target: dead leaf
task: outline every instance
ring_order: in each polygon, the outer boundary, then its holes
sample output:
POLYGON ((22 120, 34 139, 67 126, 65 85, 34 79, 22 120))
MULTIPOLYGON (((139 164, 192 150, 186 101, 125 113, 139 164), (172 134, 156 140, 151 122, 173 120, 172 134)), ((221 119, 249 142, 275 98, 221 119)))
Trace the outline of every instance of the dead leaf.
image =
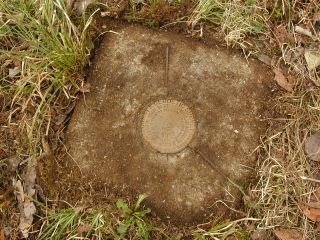
POLYGON ((313 221, 318 222, 320 221, 320 203, 316 202, 310 203, 301 204, 300 207, 301 208, 303 212, 307 217, 308 218, 313 221))
POLYGON ((7 208, 5 207, 11 206, 9 205, 13 203, 12 202, 16 199, 13 197, 9 197, 11 198, 7 199, 4 201, 0 203, 0 209, 7 208))
POLYGON ((294 85, 292 86, 296 85, 297 81, 297 78, 293 75, 289 74, 287 77, 287 80, 289 83, 290 84, 294 85))
MULTIPOLYGON (((19 213, 21 213, 19 225, 18 227, 24 237, 27 238, 29 234, 29 229, 31 228, 33 221, 33 216, 36 212, 36 208, 33 202, 31 202, 31 200, 26 198, 26 200, 23 204, 22 207, 22 211, 24 211, 19 213)), ((19 208, 20 210, 20 205, 19 208)))
POLYGON ((88 6, 94 2, 94 0, 79 0, 74 3, 74 9, 77 15, 82 15, 86 10, 88 6))
POLYGON ((32 218, 33 214, 37 213, 36 212, 36 209, 34 204, 32 202, 28 201, 27 200, 24 204, 24 209, 23 209, 25 217, 29 219, 32 218))
POLYGON ((35 192, 34 183, 35 185, 36 175, 36 165, 37 159, 33 157, 29 160, 27 167, 27 169, 23 177, 24 183, 24 189, 29 198, 31 198, 34 196, 35 192))
POLYGON ((13 59, 13 63, 15 67, 17 67, 21 68, 22 64, 21 60, 16 60, 18 59, 14 60, 13 59))
POLYGON ((266 231, 264 230, 255 230, 251 235, 251 240, 260 240, 265 239, 266 233, 266 231))
POLYGON ((286 63, 292 64, 296 64, 295 65, 300 62, 301 61, 299 61, 302 55, 304 54, 305 50, 303 47, 297 47, 293 49, 290 49, 286 50, 283 54, 283 59, 284 59, 286 63), (298 63, 297 61, 298 59, 298 63))
POLYGON ((313 24, 316 30, 319 30, 319 26, 320 16, 320 11, 319 11, 315 13, 313 17, 313 24))
POLYGON ((29 231, 32 225, 33 221, 33 219, 29 219, 21 217, 20 216, 20 221, 18 227, 18 228, 22 234, 24 238, 28 238, 29 234, 29 231))
POLYGON ((12 193, 13 189, 12 188, 8 188, 3 194, 0 194, 0 200, 5 199, 12 193))
POLYGON ((79 91, 83 93, 87 93, 90 92, 91 85, 88 83, 84 83, 80 86, 79 91))
POLYGON ((15 182, 14 183, 14 187, 16 196, 17 195, 19 195, 21 201, 23 202, 24 200, 24 192, 21 181, 19 180, 15 182))
POLYGON ((289 92, 293 92, 293 89, 294 85, 289 83, 286 78, 283 74, 281 70, 278 67, 277 69, 273 69, 273 71, 275 74, 274 80, 278 83, 278 85, 284 89, 289 92))
POLYGON ((9 78, 13 78, 22 71, 21 70, 19 67, 15 67, 13 68, 9 68, 9 72, 8 76, 9 78))
POLYGON ((269 66, 271 66, 271 63, 272 59, 268 56, 264 54, 260 54, 262 55, 259 55, 258 60, 259 60, 269 66))
POLYGON ((284 25, 280 25, 278 26, 274 29, 274 33, 276 38, 280 44, 288 43, 289 42, 294 41, 294 39, 291 33, 290 35, 289 33, 284 25))
POLYGON ((67 119, 67 115, 64 114, 60 114, 56 116, 55 119, 54 123, 59 126, 60 125, 62 125, 65 121, 67 119))
MULTIPOLYGON (((25 42, 20 45, 16 46, 11 49, 11 51, 19 52, 27 49, 30 47, 30 44, 26 42, 25 42)), ((23 14, 22 12, 22 16, 23 18, 23 14)))
POLYGON ((307 138, 307 140, 305 144, 305 151, 309 158, 314 161, 320 161, 320 133, 318 132, 307 138))
POLYGON ((86 223, 87 224, 84 224, 78 227, 77 230, 78 235, 80 235, 80 237, 83 233, 87 232, 92 229, 92 226, 90 224, 86 223))
POLYGON ((13 230, 12 227, 6 226, 8 227, 4 227, 4 235, 6 236, 10 236, 13 230))
POLYGON ((304 54, 307 65, 309 70, 313 70, 319 66, 320 64, 320 51, 314 51, 306 49, 304 54))
POLYGON ((12 156, 8 158, 7 157, 6 161, 10 167, 11 171, 15 171, 18 167, 21 162, 21 158, 20 160, 19 158, 15 156, 12 156))
POLYGON ((24 188, 23 190, 22 184, 20 180, 14 182, 14 186, 16 195, 18 202, 18 206, 20 213, 19 225, 18 228, 21 232, 24 238, 28 238, 29 234, 29 229, 31 228, 33 221, 33 214, 35 214, 36 209, 34 204, 30 200, 27 195, 25 198, 24 188))
POLYGON ((283 229, 279 228, 281 229, 276 229, 274 232, 278 239, 281 240, 301 240, 303 239, 303 235, 301 231, 294 229, 283 229))
POLYGON ((71 12, 71 11, 73 8, 75 0, 66 0, 65 4, 66 6, 67 11, 70 12, 71 12))
POLYGON ((19 225, 18 228, 21 232, 24 238, 28 238, 30 229, 32 225, 33 221, 33 216, 36 212, 36 208, 33 202, 32 203, 32 198, 35 194, 36 167, 37 158, 32 157, 28 159, 28 163, 26 171, 23 175, 24 185, 23 187, 20 180, 14 182, 15 193, 18 201, 18 206, 20 213, 19 225))
POLYGON ((43 154, 47 155, 45 156, 51 155, 51 150, 48 142, 46 138, 44 136, 41 141, 43 150, 43 154))
POLYGON ((3 230, 1 227, 0 232, 0 240, 5 240, 4 228, 3 230))
POLYGON ((309 30, 297 25, 297 27, 296 25, 294 29, 295 31, 295 32, 309 37, 312 38, 313 38, 313 35, 309 30))

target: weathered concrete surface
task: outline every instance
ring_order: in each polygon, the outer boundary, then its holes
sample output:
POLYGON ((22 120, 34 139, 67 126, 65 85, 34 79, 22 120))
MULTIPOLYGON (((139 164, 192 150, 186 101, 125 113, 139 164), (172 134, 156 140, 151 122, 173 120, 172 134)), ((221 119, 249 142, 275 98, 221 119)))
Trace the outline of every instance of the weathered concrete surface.
POLYGON ((70 148, 69 153, 80 168, 85 179, 92 182, 105 182, 110 190, 125 195, 144 193, 150 194, 146 203, 162 218, 168 218, 179 224, 185 224, 204 221, 212 215, 218 217, 228 215, 228 211, 219 200, 224 201, 228 206, 236 207, 241 201, 240 191, 229 182, 228 178, 240 186, 247 183, 256 159, 252 152, 258 144, 259 137, 265 127, 260 118, 269 91, 265 84, 270 81, 270 74, 266 68, 251 60, 248 62, 243 58, 220 49, 189 40, 172 33, 158 32, 134 25, 118 28, 118 34, 108 33, 97 51, 88 81, 91 85, 91 92, 81 99, 76 108, 67 131, 67 143, 70 148), (159 99, 176 99, 190 108, 196 121, 196 132, 188 147, 176 154, 164 154, 157 152, 144 141, 141 132, 141 122, 145 109, 159 99), (168 46, 169 54, 168 82, 166 84, 166 56, 168 46))

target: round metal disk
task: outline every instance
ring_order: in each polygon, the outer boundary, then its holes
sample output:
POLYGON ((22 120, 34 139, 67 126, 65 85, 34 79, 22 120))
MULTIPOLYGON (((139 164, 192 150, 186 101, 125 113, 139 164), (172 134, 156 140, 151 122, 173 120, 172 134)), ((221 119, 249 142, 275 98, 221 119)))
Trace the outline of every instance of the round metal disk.
POLYGON ((180 151, 184 149, 191 141, 195 131, 196 127, 193 115, 189 108, 181 102, 174 100, 160 100, 148 107, 143 117, 142 126, 142 134, 144 138, 153 148, 162 153, 175 153, 180 151))

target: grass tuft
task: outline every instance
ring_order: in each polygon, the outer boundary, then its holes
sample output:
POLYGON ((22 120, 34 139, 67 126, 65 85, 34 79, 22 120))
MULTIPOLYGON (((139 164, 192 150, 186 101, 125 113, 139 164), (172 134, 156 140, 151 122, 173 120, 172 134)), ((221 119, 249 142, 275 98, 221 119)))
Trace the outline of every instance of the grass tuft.
POLYGON ((47 125, 44 129, 48 129, 50 124, 50 106, 54 105, 56 99, 62 95, 68 99, 72 98, 70 89, 76 88, 80 83, 82 69, 86 61, 89 50, 86 48, 87 34, 86 34, 91 18, 81 24, 80 27, 76 27, 68 15, 63 1, 55 0, 33 0, 19 1, 5 0, 0 3, 0 32, 2 46, 0 50, 0 57, 9 67, 9 71, 2 74, 0 86, 0 92, 5 92, 13 96, 12 100, 11 107, 16 109, 15 114, 22 114, 24 121, 20 122, 20 128, 26 132, 28 137, 28 146, 31 153, 36 154, 39 149, 40 136, 43 131, 42 126, 46 121, 47 125))
POLYGON ((109 225, 110 223, 108 217, 103 213, 98 211, 94 212, 87 210, 76 208, 69 208, 50 213, 46 218, 42 220, 46 226, 42 232, 40 230, 39 239, 76 239, 74 238, 83 239, 105 239, 108 235, 109 237, 114 234, 111 229, 109 225))
POLYGON ((219 26, 221 30, 225 35, 225 39, 227 44, 242 43, 247 35, 262 33, 267 28, 267 24, 265 23, 268 12, 263 8, 261 8, 256 5, 249 2, 244 3, 240 1, 234 0, 230 1, 210 0, 196 0, 196 6, 193 12, 189 18, 189 23, 193 29, 198 23, 205 21, 215 25, 219 26))
POLYGON ((147 196, 145 195, 139 195, 137 202, 131 206, 128 203, 121 199, 117 201, 116 205, 120 213, 119 217, 117 214, 105 213, 102 211, 88 209, 78 208, 59 209, 55 212, 50 210, 45 218, 41 219, 43 226, 40 231, 39 235, 39 239, 111 239, 110 238, 122 240, 123 239, 153 239, 152 233, 157 233, 168 238, 160 229, 154 228, 146 217, 152 211, 148 208, 146 209, 142 208, 141 204, 147 196))

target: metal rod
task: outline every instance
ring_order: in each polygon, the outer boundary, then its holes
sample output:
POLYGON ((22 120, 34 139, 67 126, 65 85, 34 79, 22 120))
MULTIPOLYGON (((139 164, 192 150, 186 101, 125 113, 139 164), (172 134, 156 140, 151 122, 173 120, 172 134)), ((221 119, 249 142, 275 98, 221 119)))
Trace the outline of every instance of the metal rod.
POLYGON ((166 88, 168 87, 169 77, 169 47, 167 44, 166 51, 166 62, 165 77, 165 84, 164 84, 166 88))
POLYGON ((246 194, 242 188, 242 187, 237 184, 232 180, 225 174, 224 174, 222 170, 213 164, 213 163, 206 155, 202 153, 199 149, 188 146, 191 150, 198 154, 211 168, 228 181, 233 185, 244 195, 246 195, 246 194))

